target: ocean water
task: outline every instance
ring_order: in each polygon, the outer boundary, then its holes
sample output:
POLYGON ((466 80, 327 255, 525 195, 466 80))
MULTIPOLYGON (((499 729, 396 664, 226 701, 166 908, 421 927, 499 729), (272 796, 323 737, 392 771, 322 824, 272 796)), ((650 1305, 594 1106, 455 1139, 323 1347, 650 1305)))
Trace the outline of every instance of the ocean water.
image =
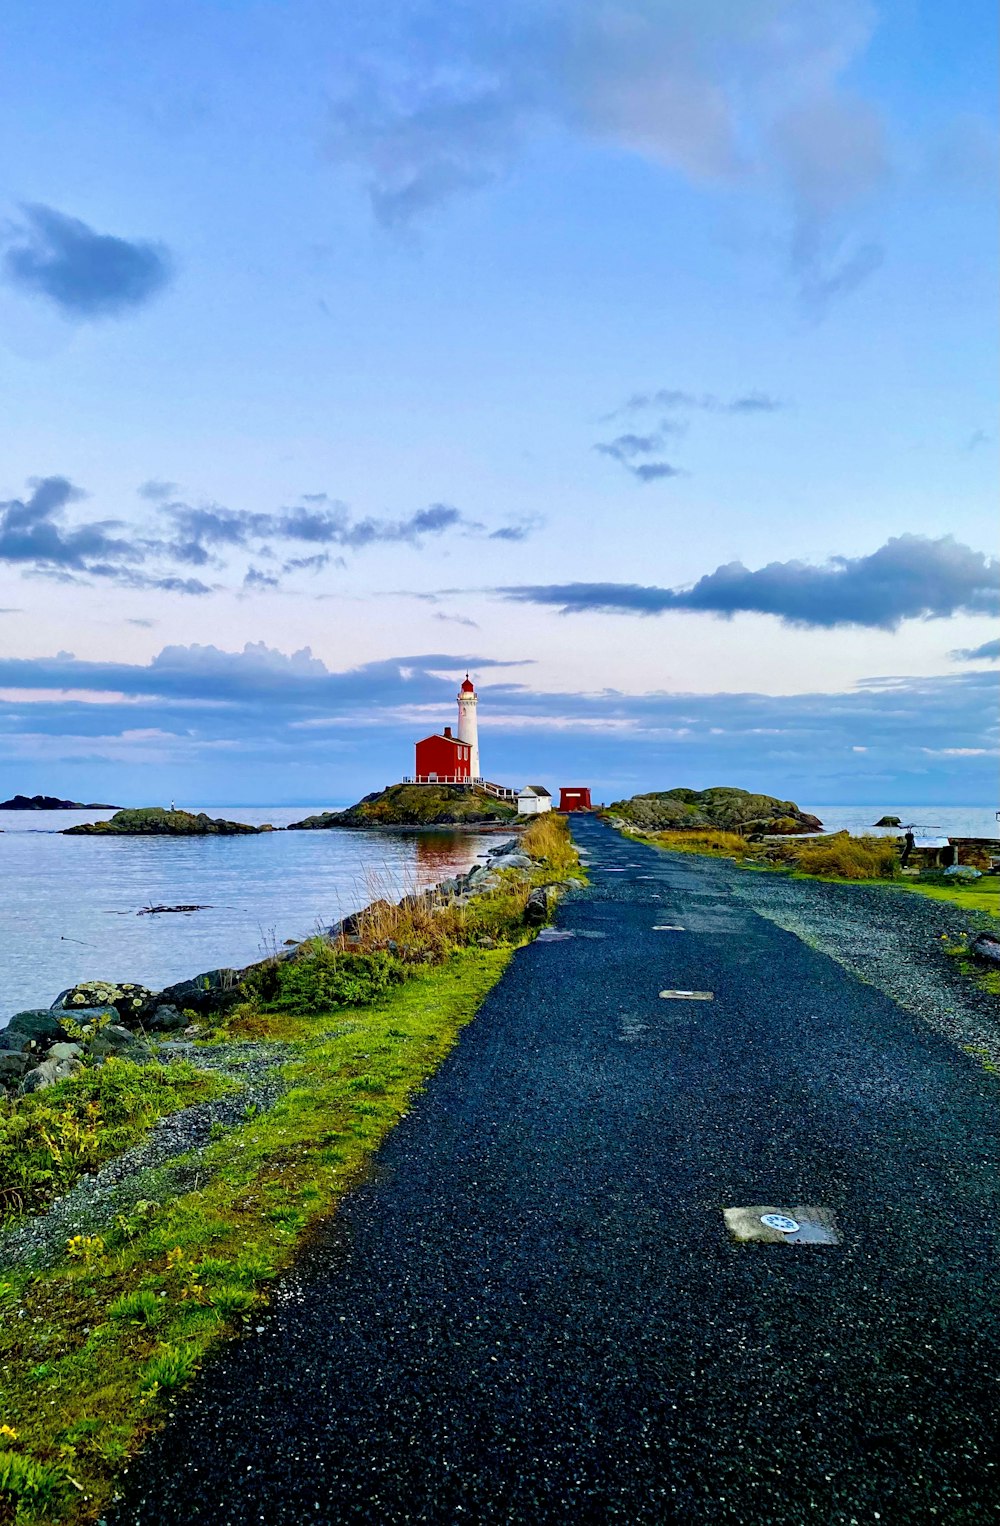
POLYGON ((892 835, 896 829, 873 830, 874 824, 884 815, 897 815, 904 826, 913 825, 915 830, 931 835, 989 837, 1000 838, 1000 823, 996 820, 996 807, 962 807, 935 805, 901 806, 891 803, 876 805, 807 805, 802 808, 819 817, 827 831, 847 830, 854 834, 892 835))
MULTIPOLYGON (((63 837, 60 830, 83 821, 106 819, 110 812, 2 812, 0 821, 0 1027, 16 1011, 50 1004, 61 990, 84 979, 134 980, 155 989, 217 966, 243 966, 289 940, 307 937, 382 894, 392 899, 467 869, 502 837, 481 832, 304 831, 224 838, 63 837), (142 907, 157 904, 204 904, 207 909, 187 914, 137 915, 142 907)), ((205 807, 208 814, 251 823, 283 826, 321 809, 205 807)))

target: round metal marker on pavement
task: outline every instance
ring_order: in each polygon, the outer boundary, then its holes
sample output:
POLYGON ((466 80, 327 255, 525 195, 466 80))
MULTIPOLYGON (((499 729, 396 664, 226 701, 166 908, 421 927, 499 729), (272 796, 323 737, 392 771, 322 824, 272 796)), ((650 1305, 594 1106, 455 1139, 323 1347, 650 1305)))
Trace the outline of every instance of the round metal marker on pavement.
POLYGON ((766 1213, 760 1216, 760 1222, 767 1227, 785 1234, 790 1234, 798 1232, 800 1228, 799 1222, 789 1216, 778 1213, 766 1213))

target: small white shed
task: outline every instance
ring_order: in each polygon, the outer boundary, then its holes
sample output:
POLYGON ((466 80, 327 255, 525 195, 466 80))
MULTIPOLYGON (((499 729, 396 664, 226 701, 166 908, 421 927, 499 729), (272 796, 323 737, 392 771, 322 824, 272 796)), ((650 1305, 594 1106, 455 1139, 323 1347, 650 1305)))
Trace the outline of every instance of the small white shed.
POLYGON ((518 814, 529 815, 541 814, 552 809, 552 794, 542 785, 528 785, 517 792, 517 804, 518 814))

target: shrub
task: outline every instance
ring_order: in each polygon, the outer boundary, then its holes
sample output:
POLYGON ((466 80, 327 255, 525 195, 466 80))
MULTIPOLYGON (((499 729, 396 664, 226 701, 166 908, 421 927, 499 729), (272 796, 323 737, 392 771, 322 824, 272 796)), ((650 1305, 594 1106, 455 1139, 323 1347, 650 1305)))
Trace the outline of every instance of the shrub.
POLYGON ((891 839, 867 836, 855 838, 844 832, 826 838, 812 839, 791 845, 784 850, 798 871, 812 875, 861 880, 895 878, 899 872, 899 858, 895 842, 891 839))
POLYGON ((304 954, 277 967, 277 989, 272 1004, 277 1010, 300 1014, 328 1011, 335 1008, 371 1004, 386 994, 405 977, 400 961, 386 952, 358 953, 345 951, 330 943, 317 939, 303 945, 304 954))

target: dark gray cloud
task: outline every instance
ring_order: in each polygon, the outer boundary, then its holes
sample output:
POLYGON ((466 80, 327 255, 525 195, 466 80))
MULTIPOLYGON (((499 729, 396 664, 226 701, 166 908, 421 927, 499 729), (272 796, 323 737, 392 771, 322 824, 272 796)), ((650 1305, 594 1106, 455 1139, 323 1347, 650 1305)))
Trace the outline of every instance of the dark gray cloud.
POLYGON ((243 580, 243 589, 250 591, 262 591, 276 588, 281 584, 278 577, 252 566, 247 571, 243 580))
POLYGON ((89 572, 100 562, 140 562, 143 552, 131 542, 110 532, 120 527, 120 521, 104 520, 70 527, 62 523, 64 512, 69 505, 85 498, 86 494, 63 476, 50 476, 30 480, 31 493, 25 498, 0 501, 0 560, 31 568, 89 572))
POLYGON ((347 0, 346 44, 330 108, 331 157, 361 170, 376 218, 388 227, 408 226, 455 196, 475 191, 506 173, 534 140, 566 130, 633 155, 701 187, 724 190, 756 183, 783 198, 795 279, 828 297, 860 277, 864 261, 844 243, 852 223, 887 177, 883 124, 874 109, 842 80, 867 49, 875 14, 863 0, 815 0, 805 16, 799 0, 745 0, 738 6, 653 3, 631 0, 550 0, 545 5, 468 6, 461 0, 420 0, 390 8, 347 0))
POLYGON ((947 537, 934 540, 912 534, 893 538, 868 557, 835 557, 822 567, 796 561, 774 562, 752 571, 739 562, 724 564, 686 589, 614 583, 512 586, 496 590, 509 600, 558 607, 563 614, 596 611, 648 616, 675 610, 709 613, 725 617, 744 612, 770 614, 791 625, 822 628, 850 625, 893 630, 905 619, 946 618, 959 613, 988 614, 1000 609, 1000 563, 947 537))
POLYGON ((232 789, 233 755, 239 755, 242 799, 288 799, 290 770, 307 799, 345 801, 410 770, 413 739, 425 729, 428 713, 451 718, 457 682, 468 667, 477 679, 483 715, 490 717, 488 764, 491 776, 517 783, 534 773, 556 785, 561 777, 584 777, 607 799, 639 789, 729 782, 798 799, 803 804, 863 797, 890 806, 937 797, 974 803, 989 796, 996 745, 995 674, 976 670, 939 677, 876 678, 841 693, 812 693, 570 692, 533 689, 510 676, 516 665, 469 652, 404 655, 335 672, 307 649, 287 654, 254 642, 236 653, 209 646, 168 647, 147 664, 79 661, 66 652, 47 659, 0 659, 0 691, 21 691, 0 702, 0 757, 13 792, 24 759, 127 759, 129 749, 167 748, 167 773, 154 778, 145 762, 115 775, 128 791, 108 794, 145 803, 183 773, 188 799, 232 789))
POLYGON ((684 434, 688 428, 688 416, 698 412, 737 415, 756 415, 775 412, 785 406, 781 401, 765 393, 754 391, 725 400, 713 394, 696 394, 677 388, 661 388, 653 390, 633 393, 624 404, 605 417, 607 421, 638 415, 661 414, 656 424, 642 432, 627 430, 610 440, 596 443, 593 450, 618 462, 640 482, 647 483, 685 475, 684 470, 659 457, 669 437, 684 434))
POLYGON ((170 258, 162 245, 142 240, 130 240, 99 233, 80 220, 43 205, 27 205, 22 210, 25 223, 11 234, 3 258, 3 275, 11 283, 32 294, 44 296, 70 318, 95 319, 117 316, 147 303, 165 287, 171 275, 170 258))
POLYGON ((975 648, 958 649, 951 652, 952 659, 956 661, 1000 661, 1000 639, 994 639, 986 642, 975 648))
POLYGON ((685 474, 682 470, 665 461, 653 461, 630 465, 629 469, 638 480, 645 483, 677 477, 685 474))
MULTIPOLYGON (((223 569, 232 555, 246 552, 259 561, 279 562, 281 575, 345 565, 342 556, 332 556, 332 548, 356 552, 380 544, 402 544, 418 548, 447 533, 519 541, 527 537, 536 522, 530 520, 493 530, 448 504, 433 503, 401 518, 353 517, 346 505, 323 494, 306 494, 300 504, 270 512, 237 511, 215 503, 193 505, 168 496, 174 485, 152 480, 138 490, 153 507, 151 523, 141 528, 112 518, 69 524, 65 511, 88 496, 64 477, 53 476, 30 481, 31 492, 23 498, 0 501, 0 560, 18 564, 24 572, 72 581, 86 578, 116 581, 127 587, 196 594, 213 591, 203 579, 181 574, 182 569, 223 569), (302 555, 287 554, 297 544, 319 548, 302 555), (275 552, 272 542, 288 549, 275 552)), ((251 565, 245 569, 243 587, 261 590, 280 586, 280 574, 251 565)))
POLYGON ((172 482, 155 479, 149 479, 140 485, 137 491, 139 496, 151 502, 160 503, 176 497, 179 490, 178 485, 172 482))
MULTIPOLYGON (((660 410, 670 414, 701 411, 711 413, 750 414, 771 413, 783 409, 786 405, 783 401, 766 393, 754 391, 724 400, 711 393, 696 394, 678 388, 661 388, 642 392, 634 392, 609 418, 649 410, 660 410)), ((660 426, 660 433, 669 428, 678 426, 665 423, 660 426)), ((622 438, 639 440, 638 436, 626 436, 622 438)))

